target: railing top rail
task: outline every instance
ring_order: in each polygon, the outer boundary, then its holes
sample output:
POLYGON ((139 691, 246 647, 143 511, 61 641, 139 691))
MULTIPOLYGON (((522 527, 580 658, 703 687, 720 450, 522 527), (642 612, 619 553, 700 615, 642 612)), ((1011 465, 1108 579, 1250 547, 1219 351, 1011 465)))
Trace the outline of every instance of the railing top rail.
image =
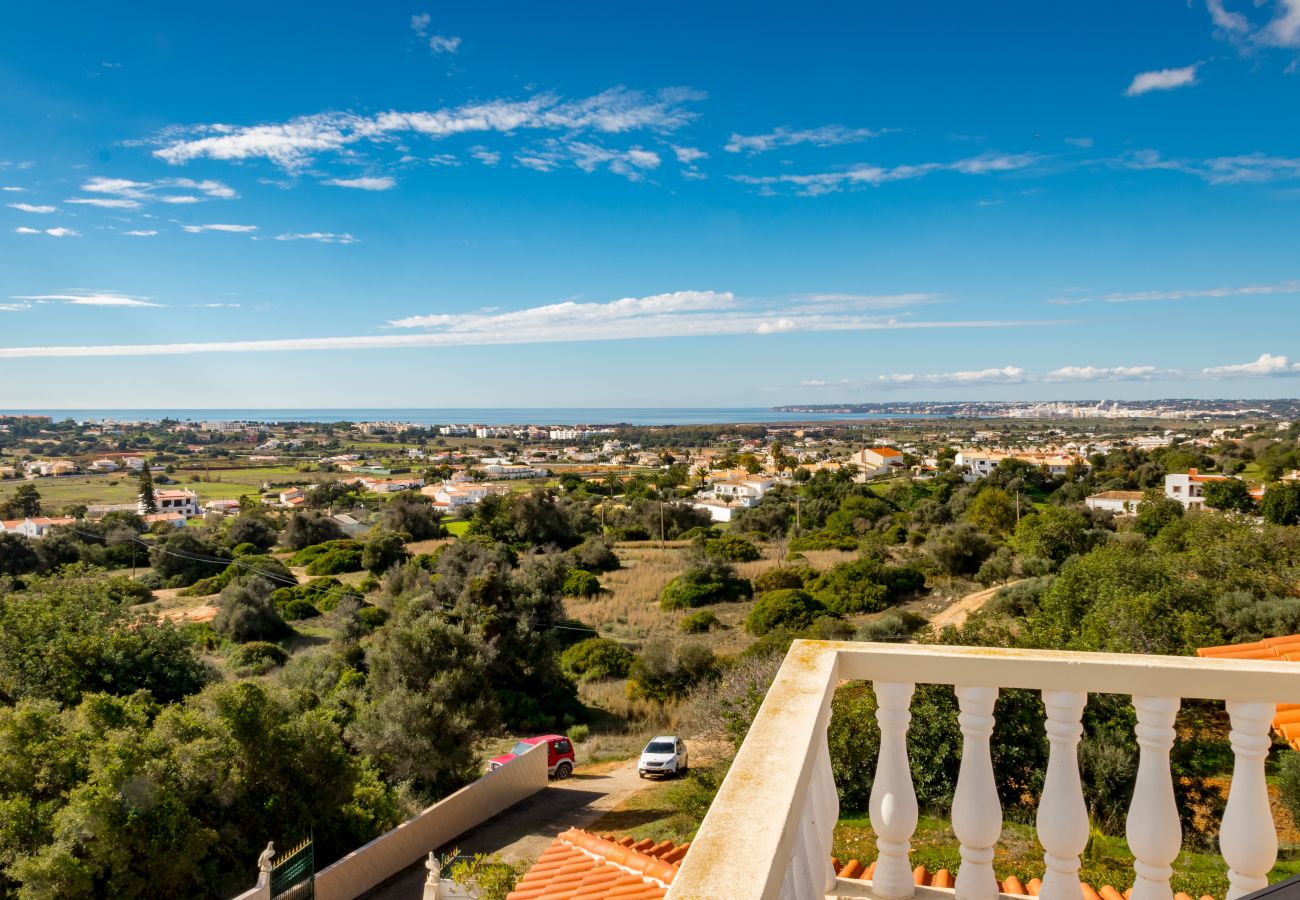
POLYGON ((836 654, 840 678, 851 679, 1127 694, 1221 700, 1300 703, 1300 663, 1269 660, 1247 660, 980 647, 824 641, 801 641, 809 651, 836 654))

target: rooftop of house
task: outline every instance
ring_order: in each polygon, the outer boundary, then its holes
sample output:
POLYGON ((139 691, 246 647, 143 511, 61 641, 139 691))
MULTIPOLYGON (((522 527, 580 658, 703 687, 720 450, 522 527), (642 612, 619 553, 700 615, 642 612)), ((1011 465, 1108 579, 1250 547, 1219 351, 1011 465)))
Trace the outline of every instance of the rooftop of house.
POLYGON ((1091 495, 1086 499, 1093 500, 1099 499, 1106 500, 1140 501, 1144 499, 1144 492, 1136 491, 1112 490, 1091 495))
MULTIPOLYGON (((1266 638, 1261 641, 1243 644, 1201 648, 1197 652, 1199 656, 1209 658, 1255 660, 1272 660, 1300 662, 1300 634, 1266 638)), ((1294 749, 1300 750, 1300 704, 1279 704, 1272 724, 1274 731, 1294 749)))
POLYGON ((671 841, 655 842, 648 839, 638 842, 632 837, 603 837, 572 827, 559 835, 509 894, 507 900, 603 900, 616 897, 620 900, 659 900, 664 897, 690 844, 674 845, 671 841))

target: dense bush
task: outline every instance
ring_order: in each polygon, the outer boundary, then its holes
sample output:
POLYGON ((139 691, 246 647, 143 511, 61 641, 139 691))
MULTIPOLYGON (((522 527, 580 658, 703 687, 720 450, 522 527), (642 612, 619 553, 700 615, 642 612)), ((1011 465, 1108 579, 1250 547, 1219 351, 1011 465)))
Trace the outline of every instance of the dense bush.
POLYGON ((229 658, 232 665, 239 669, 256 668, 264 671, 271 667, 284 664, 289 658, 289 654, 283 648, 276 644, 264 641, 252 641, 233 648, 229 658))
POLYGON ((663 639, 653 639, 647 643, 629 671, 627 694, 630 699, 647 699, 665 701, 682 696, 698 683, 716 674, 717 662, 711 649, 706 645, 698 643, 685 643, 674 648, 670 641, 663 639))
POLYGON ((318 512, 297 511, 289 520, 284 531, 282 540, 285 546, 292 550, 298 551, 313 545, 344 539, 345 534, 341 526, 333 519, 318 512))
POLYGON ((594 637, 582 641, 566 649, 561 656, 561 666, 566 674, 579 682, 625 677, 634 661, 635 655, 618 642, 609 638, 594 637))
POLYGON ((588 538, 569 552, 573 559, 576 567, 592 572, 601 572, 612 571, 620 567, 620 562, 610 542, 602 538, 593 536, 588 538))
POLYGON ((661 595, 661 608, 665 610, 683 609, 718 603, 742 600, 752 595, 752 587, 749 581, 735 575, 734 570, 728 563, 711 558, 706 558, 696 562, 666 585, 661 595))
POLYGON ((761 636, 771 631, 782 631, 799 632, 809 627, 818 616, 826 612, 825 606, 805 591, 800 589, 782 589, 761 595, 746 618, 745 627, 752 634, 761 636))
POLYGON ((294 599, 285 604, 281 610, 282 617, 287 621, 293 621, 316 617, 320 615, 320 611, 306 599, 294 599))
POLYGON ((566 596, 588 598, 595 596, 601 592, 601 586, 597 577, 590 572, 582 569, 572 569, 566 574, 562 588, 562 593, 566 596))
POLYGON ((681 619, 678 626, 680 631, 690 634, 705 633, 716 627, 720 627, 720 622, 712 610, 698 610, 687 615, 681 619))
POLYGON ((890 610, 878 618, 866 623, 859 627, 854 636, 857 641, 882 642, 907 640, 911 635, 926 624, 927 620, 915 614, 898 610, 890 610))
MULTIPOLYGON (((373 529, 365 542, 360 561, 362 567, 374 574, 382 573, 405 562, 409 557, 403 538, 398 533, 382 529, 373 529)), ((310 574, 331 574, 323 572, 310 574)), ((339 569, 335 571, 346 571, 339 569)))
POLYGON ((840 550, 849 551, 857 549, 859 544, 859 538, 851 536, 840 536, 822 533, 798 537, 792 540, 789 545, 789 553, 795 553, 813 550, 840 550))
POLYGON ((314 576, 323 576, 363 570, 363 551, 355 549, 335 549, 314 558, 306 567, 306 574, 314 576))
POLYGON ((261 551, 267 551, 275 545, 279 535, 275 525, 263 515, 256 513, 244 513, 231 520, 225 536, 225 543, 234 549, 244 544, 251 544, 261 551))
POLYGON ((213 627, 216 632, 240 643, 255 640, 273 640, 285 634, 289 630, 271 598, 273 586, 261 578, 250 578, 229 585, 222 591, 217 615, 213 621, 213 627))
POLYGON ((360 551, 364 548, 360 542, 349 539, 339 539, 319 543, 299 549, 289 560, 291 566, 306 566, 325 554, 338 550, 360 551))
POLYGON ((776 590, 789 589, 799 589, 804 587, 807 580, 813 576, 811 569, 804 567, 778 567, 761 573, 753 579, 753 588, 756 594, 761 594, 776 590))
POLYGON ((841 615, 880 611, 913 595, 924 587, 924 576, 913 567, 888 565, 875 555, 864 555, 855 560, 836 565, 809 583, 807 589, 828 609, 841 615))
POLYGON ((733 534, 724 534, 719 537, 707 540, 704 545, 706 553, 712 556, 734 562, 745 562, 757 560, 762 556, 758 547, 748 540, 733 534))

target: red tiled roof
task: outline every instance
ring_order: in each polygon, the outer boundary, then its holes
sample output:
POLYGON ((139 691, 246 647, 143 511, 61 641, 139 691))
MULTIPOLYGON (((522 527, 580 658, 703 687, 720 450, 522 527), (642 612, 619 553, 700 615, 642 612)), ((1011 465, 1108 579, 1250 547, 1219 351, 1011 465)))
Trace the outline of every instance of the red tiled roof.
MULTIPOLYGON (((913 873, 915 885, 951 889, 955 886, 955 875, 945 868, 932 873, 924 866, 917 866, 913 873)), ((855 859, 842 864, 838 859, 831 858, 838 877, 848 879, 869 880, 873 877, 875 862, 866 865, 855 859)), ((1042 881, 1037 878, 1030 879, 1027 883, 1023 883, 1014 875, 999 883, 999 890, 1005 894, 1024 896, 1038 896, 1042 881)), ((1089 883, 1081 883, 1082 900, 1124 900, 1132 890, 1121 891, 1110 885, 1104 885, 1099 889, 1094 889, 1089 883)), ((1175 900, 1194 900, 1189 895, 1179 892, 1174 895, 1175 900)), ((1211 896, 1205 895, 1198 900, 1213 900, 1211 896)))
POLYGON ((648 839, 637 842, 632 837, 601 837, 572 827, 558 836, 511 892, 506 900, 655 900, 661 900, 665 895, 690 844, 676 845, 669 841, 657 842, 648 839))
MULTIPOLYGON (((1262 660, 1275 659, 1281 661, 1300 662, 1300 634, 1263 639, 1258 642, 1202 648, 1197 651, 1199 656, 1207 658, 1262 660)), ((1300 750, 1300 704, 1279 704, 1273 723, 1274 731, 1294 749, 1300 750)))

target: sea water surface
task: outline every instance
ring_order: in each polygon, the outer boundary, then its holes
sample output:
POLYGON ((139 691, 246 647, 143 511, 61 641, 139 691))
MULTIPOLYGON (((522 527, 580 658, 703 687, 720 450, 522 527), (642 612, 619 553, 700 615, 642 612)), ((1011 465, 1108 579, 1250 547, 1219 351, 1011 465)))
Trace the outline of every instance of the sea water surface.
POLYGON ((155 421, 167 419, 189 422, 362 422, 389 421, 415 425, 477 424, 482 425, 641 425, 745 424, 865 420, 891 418, 923 419, 931 417, 923 414, 874 414, 827 412, 781 412, 763 408, 557 408, 455 408, 223 409, 40 409, 0 411, 0 415, 40 415, 52 417, 55 421, 72 420, 79 422, 115 421, 120 422, 155 421))

